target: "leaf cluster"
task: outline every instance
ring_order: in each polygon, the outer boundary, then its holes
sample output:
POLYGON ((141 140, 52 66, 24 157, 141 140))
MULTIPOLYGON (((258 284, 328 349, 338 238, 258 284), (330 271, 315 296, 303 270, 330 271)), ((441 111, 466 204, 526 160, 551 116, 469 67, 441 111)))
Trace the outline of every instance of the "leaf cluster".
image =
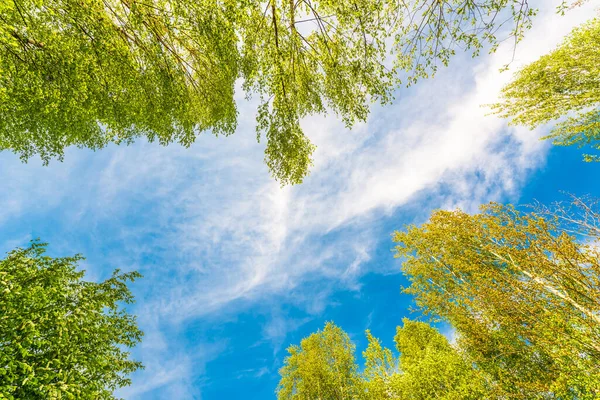
POLYGON ((133 303, 133 298, 127 287, 127 283, 141 276, 137 272, 123 273, 116 270, 108 280, 98 283, 83 281, 84 272, 76 269, 81 256, 54 258, 45 255, 45 244, 35 241, 27 248, 12 250, 0 264, 0 399, 113 399, 113 390, 131 383, 128 374, 142 367, 140 362, 130 360, 127 350, 141 340, 142 332, 138 329, 134 315, 130 315, 119 305, 133 303))
POLYGON ((355 399, 366 400, 407 399, 424 400, 433 398, 446 399, 480 399, 486 396, 486 383, 459 352, 448 343, 447 339, 432 327, 424 323, 404 319, 402 327, 398 327, 395 339, 398 355, 381 345, 380 341, 367 331, 368 347, 363 353, 365 365, 361 373, 354 357, 354 346, 346 333, 332 323, 327 323, 323 331, 319 331, 302 340, 300 346, 290 346, 284 367, 280 370, 281 378, 277 391, 278 399, 355 399))
POLYGON ((525 0, 416 0, 409 2, 398 0, 279 0, 257 1, 157 0, 1 0, 0 5, 0 148, 18 153, 24 161, 38 154, 46 164, 54 157, 61 159, 69 145, 97 150, 111 143, 131 143, 139 137, 165 145, 176 142, 189 147, 203 130, 226 135, 234 132, 237 124, 236 87, 238 81, 246 95, 261 99, 257 114, 257 136, 266 138, 265 161, 273 175, 283 184, 301 182, 310 168, 314 147, 299 124, 306 115, 331 111, 340 116, 348 127, 367 118, 371 102, 389 102, 404 70, 407 84, 434 74, 439 64, 447 65, 456 48, 471 50, 475 54, 488 45, 493 51, 498 42, 496 32, 506 24, 513 26, 506 35, 519 41, 535 13, 525 0))
POLYGON ((397 256, 404 258, 403 269, 412 284, 405 290, 416 296, 417 303, 423 311, 449 321, 459 332, 459 345, 476 365, 492 377, 501 396, 526 399, 543 398, 550 393, 559 398, 592 399, 600 393, 600 346, 600 254, 597 247, 600 236, 597 223, 598 213, 590 208, 582 209, 587 218, 579 219, 563 211, 522 213, 513 206, 493 203, 482 207, 481 213, 472 216, 461 211, 436 211, 428 222, 419 227, 413 226, 395 234, 397 256), (585 242, 572 234, 574 226, 590 240, 585 242))
MULTIPOLYGON (((502 90, 501 102, 492 105, 493 111, 503 117, 511 119, 511 123, 528 126, 532 129, 548 122, 558 120, 556 124, 544 139, 552 139, 554 144, 563 146, 576 145, 580 147, 589 146, 595 149, 600 149, 600 73, 600 19, 595 18, 572 31, 558 48, 517 72, 513 81, 502 90)), ((598 156, 586 154, 583 160, 590 161, 598 160, 598 156)))

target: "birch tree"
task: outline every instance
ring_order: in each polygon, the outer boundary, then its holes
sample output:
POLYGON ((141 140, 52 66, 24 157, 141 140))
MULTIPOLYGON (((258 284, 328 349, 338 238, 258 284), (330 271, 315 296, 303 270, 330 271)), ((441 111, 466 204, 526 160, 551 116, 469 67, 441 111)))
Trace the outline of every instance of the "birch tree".
POLYGON ((289 354, 280 370, 281 379, 277 389, 277 397, 281 400, 330 399, 349 400, 362 398, 363 393, 360 376, 355 358, 355 348, 346 332, 332 323, 327 323, 322 331, 317 332, 302 340, 299 346, 294 344, 287 349, 289 354))
POLYGON ((523 212, 510 205, 491 204, 483 206, 480 214, 470 215, 459 210, 434 212, 429 221, 420 227, 410 226, 404 231, 395 233, 396 255, 404 259, 403 268, 411 283, 406 291, 415 295, 417 303, 424 312, 447 319, 459 332, 459 344, 478 367, 489 374, 507 396, 518 398, 540 398, 549 393, 559 398, 592 399, 600 395, 600 290, 599 213, 579 200, 573 206, 575 210, 542 208, 533 212, 523 212))
MULTIPOLYGON (((513 81, 502 90, 501 101, 492 106, 495 112, 503 117, 510 118, 512 124, 523 125, 532 128, 551 122, 555 123, 550 132, 544 139, 551 139, 555 145, 567 146, 576 145, 580 147, 589 146, 593 149, 600 149, 600 19, 596 18, 575 29, 558 48, 517 72, 513 81)), ((599 155, 585 154, 584 161, 600 161, 599 155)))
POLYGON ((456 347, 452 346, 438 330, 424 322, 414 321, 405 318, 398 328, 394 338, 397 354, 381 346, 380 341, 367 331, 369 344, 363 355, 366 361, 363 375, 367 389, 367 398, 371 400, 398 399, 427 400, 431 399, 464 400, 478 400, 491 398, 490 386, 481 372, 476 370, 456 347))

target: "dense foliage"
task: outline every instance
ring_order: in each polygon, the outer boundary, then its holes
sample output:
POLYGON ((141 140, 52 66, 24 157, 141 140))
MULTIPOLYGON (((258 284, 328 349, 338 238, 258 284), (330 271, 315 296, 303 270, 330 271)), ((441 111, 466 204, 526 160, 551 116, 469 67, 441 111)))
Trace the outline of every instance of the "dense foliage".
POLYGON ((120 307, 119 303, 131 303, 133 299, 125 283, 140 276, 136 273, 120 273, 116 270, 112 277, 100 283, 83 281, 84 272, 75 270, 81 256, 54 258, 44 255, 45 245, 35 241, 28 248, 12 250, 0 265, 0 399, 114 399, 112 394, 115 389, 129 384, 128 374, 140 368, 141 364, 130 359, 126 348, 133 346, 140 341, 142 333, 137 327, 135 318, 120 307))
POLYGON ((355 360, 354 353, 355 348, 347 334, 332 323, 327 323, 323 331, 317 332, 302 340, 300 346, 290 346, 284 367, 280 370, 281 378, 277 393, 279 399, 354 399, 369 400, 402 399, 426 400, 431 398, 448 399, 480 399, 487 394, 486 384, 475 369, 450 345, 445 337, 425 323, 405 320, 402 327, 398 327, 395 342, 399 355, 386 348, 382 347, 378 339, 374 338, 369 331, 366 332, 369 344, 363 354, 365 361, 363 372, 359 372, 359 367, 355 360))
POLYGON ((347 334, 338 327, 331 323, 327 323, 322 331, 312 335, 302 340, 300 346, 292 346, 288 348, 289 355, 286 359, 285 365, 280 372, 282 376, 278 389, 278 399, 311 399, 315 398, 340 399, 351 399, 360 397, 360 378, 354 354, 355 349, 347 334))
MULTIPOLYGON (((513 124, 521 124, 534 128, 542 124, 562 118, 553 128, 547 138, 553 139, 554 144, 584 146, 589 145, 595 149, 600 149, 600 68, 600 19, 596 18, 574 30, 557 49, 525 67, 516 74, 514 81, 505 87, 502 92, 502 102, 493 106, 495 112, 504 117, 511 118, 513 124)), ((587 161, 600 160, 597 155, 587 155, 583 157, 587 161)))
POLYGON ((417 304, 427 313, 444 318, 458 330, 460 347, 468 354, 470 359, 496 383, 502 395, 511 398, 546 398, 549 394, 562 399, 593 399, 600 395, 600 260, 599 242, 600 236, 599 214, 587 204, 577 200, 574 208, 556 210, 541 208, 536 212, 520 212, 512 206, 493 204, 483 206, 481 213, 472 215, 459 211, 436 211, 428 222, 419 227, 413 226, 395 235, 397 255, 404 258, 403 269, 412 283, 406 291, 415 295, 417 304))
POLYGON ((439 64, 447 64, 458 47, 478 53, 486 44, 494 49, 498 42, 495 35, 506 16, 513 26, 506 35, 519 39, 529 26, 534 12, 525 0, 432 1, 368 0, 341 1, 333 0, 268 1, 148 0, 0 0, 0 149, 11 149, 25 160, 37 154, 47 163, 53 157, 63 158, 65 147, 75 146, 99 149, 110 143, 130 143, 140 136, 165 145, 174 141, 188 147, 202 130, 225 135, 235 132, 237 111, 234 97, 238 80, 245 94, 258 96, 257 135, 266 137, 265 160, 274 176, 282 183, 300 183, 308 171, 314 147, 299 126, 301 117, 330 110, 341 116, 348 126, 367 117, 370 101, 389 102, 400 70, 408 71, 406 84, 434 73, 439 64))
POLYGON ((459 351, 448 342, 447 338, 426 323, 403 319, 403 327, 398 327, 394 340, 399 356, 395 357, 391 350, 383 348, 378 341, 368 332, 369 345, 363 355, 366 361, 364 376, 367 389, 365 398, 374 400, 385 399, 403 399, 426 400, 433 398, 451 400, 484 399, 489 393, 489 388, 480 373, 473 368, 459 351))

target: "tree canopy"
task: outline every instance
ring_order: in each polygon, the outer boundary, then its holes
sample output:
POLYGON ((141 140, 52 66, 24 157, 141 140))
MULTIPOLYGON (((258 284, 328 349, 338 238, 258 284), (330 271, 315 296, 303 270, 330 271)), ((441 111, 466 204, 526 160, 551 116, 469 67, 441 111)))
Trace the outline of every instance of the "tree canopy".
POLYGON ((505 35, 519 39, 530 25, 535 11, 529 8, 527 0, 432 1, 424 0, 285 1, 281 0, 228 2, 200 0, 0 0, 0 149, 12 150, 26 160, 37 154, 46 162, 55 157, 62 158, 68 145, 99 149, 110 143, 130 143, 141 136, 164 145, 176 142, 188 147, 202 131, 228 135, 235 131, 237 112, 235 96, 238 81, 247 96, 258 96, 257 138, 266 137, 265 160, 271 172, 283 184, 301 182, 309 170, 313 146, 300 127, 300 120, 307 115, 334 111, 348 126, 367 117, 370 102, 390 102, 393 89, 399 84, 399 71, 406 71, 405 84, 434 74, 439 64, 447 64, 458 47, 477 53, 487 45, 493 50, 498 43, 496 33, 508 21, 510 26, 505 35))
POLYGON ((327 323, 323 331, 319 331, 302 340, 300 347, 292 346, 287 350, 291 354, 286 358, 284 367, 280 370, 281 380, 278 389, 278 399, 332 399, 347 400, 352 399, 369 400, 402 399, 427 400, 432 398, 447 399, 478 399, 485 398, 487 388, 479 374, 447 340, 444 336, 426 323, 412 321, 405 319, 402 327, 398 327, 394 340, 399 354, 394 353, 381 345, 380 341, 367 331, 368 347, 363 353, 365 367, 361 373, 354 357, 354 346, 345 332, 332 323, 327 323))
POLYGON ((288 348, 289 355, 280 371, 281 380, 277 389, 278 399, 356 399, 361 397, 360 378, 354 354, 355 348, 347 334, 332 323, 327 323, 323 330, 309 336, 301 341, 300 346, 294 345, 288 348))
POLYGON ((503 395, 512 398, 543 398, 549 394, 562 399, 594 399, 600 394, 600 278, 600 265, 598 212, 579 200, 573 209, 558 209, 540 208, 538 212, 522 212, 509 205, 490 204, 482 207, 481 213, 472 215, 459 211, 437 211, 421 227, 411 226, 405 231, 395 233, 397 256, 404 258, 403 269, 412 283, 406 292, 416 295, 416 301, 423 311, 449 321, 458 331, 459 345, 479 368, 489 374, 503 395))
POLYGON ((364 376, 367 388, 367 398, 375 400, 384 399, 405 399, 424 400, 433 399, 482 399, 487 397, 488 391, 485 381, 479 372, 474 369, 457 349, 450 344, 445 336, 426 323, 404 319, 403 325, 398 327, 394 340, 399 356, 394 357, 389 349, 382 348, 378 340, 368 333, 369 345, 363 355, 366 360, 364 376))
MULTIPOLYGON (((513 81, 504 88, 500 102, 492 106, 495 112, 503 117, 511 118, 511 122, 533 128, 552 121, 562 119, 552 129, 546 139, 553 139, 554 144, 563 146, 572 145, 584 146, 589 145, 595 149, 600 149, 600 71, 600 19, 596 18, 575 29, 558 48, 517 72, 513 81)), ((600 161, 597 155, 586 154, 583 158, 587 161, 600 161)))
POLYGON ((142 367, 139 362, 131 360, 126 350, 140 341, 142 333, 138 328, 134 317, 121 307, 119 303, 130 303, 134 300, 126 285, 127 281, 133 281, 140 274, 114 272, 111 278, 99 283, 83 281, 84 271, 76 271, 77 263, 83 258, 79 256, 60 258, 54 258, 44 255, 46 244, 33 242, 28 248, 12 250, 0 263, 0 399, 113 399, 113 390, 131 383, 127 375, 142 367))

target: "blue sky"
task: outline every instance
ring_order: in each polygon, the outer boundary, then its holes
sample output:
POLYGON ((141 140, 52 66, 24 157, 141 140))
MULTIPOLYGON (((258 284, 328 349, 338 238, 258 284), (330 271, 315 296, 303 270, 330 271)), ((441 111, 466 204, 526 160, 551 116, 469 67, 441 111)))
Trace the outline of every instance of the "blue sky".
MULTIPOLYGON (((348 131, 335 116, 307 118, 302 125, 317 147, 312 173, 301 186, 281 188, 270 177, 262 161, 264 144, 255 142, 254 117, 256 103, 240 101, 239 132, 228 138, 202 134, 190 149, 139 142, 129 147, 112 146, 99 152, 71 149, 63 162, 53 162, 45 168, 35 159, 24 165, 12 153, 0 153, 0 171, 4 188, 0 194, 0 250, 4 252, 37 236, 50 243, 51 255, 84 254, 88 280, 105 279, 114 268, 140 271, 145 276, 131 287, 138 301, 132 308, 146 334, 143 342, 133 353, 147 368, 133 376, 133 385, 118 392, 125 399, 273 399, 286 347, 322 327, 325 321, 334 321, 349 333, 360 351, 365 347, 364 330, 368 328, 388 345, 402 317, 419 317, 407 311, 412 299, 399 291, 404 279, 392 254, 391 233, 407 224, 424 222, 433 208, 460 208, 472 212, 481 204, 492 200, 527 204, 535 199, 545 202, 564 199, 559 190, 600 196, 597 180, 600 164, 583 164, 579 148, 553 148, 537 139, 547 131, 508 127, 505 121, 489 116, 481 105, 493 102, 503 84, 510 80, 510 73, 498 72, 513 56, 509 43, 493 55, 474 59, 460 55, 434 79, 397 92, 394 105, 374 108, 368 122, 348 131)), ((591 3, 560 18, 551 9, 537 17, 532 31, 517 49, 513 70, 552 49, 571 28, 587 19, 598 5, 591 3)))

